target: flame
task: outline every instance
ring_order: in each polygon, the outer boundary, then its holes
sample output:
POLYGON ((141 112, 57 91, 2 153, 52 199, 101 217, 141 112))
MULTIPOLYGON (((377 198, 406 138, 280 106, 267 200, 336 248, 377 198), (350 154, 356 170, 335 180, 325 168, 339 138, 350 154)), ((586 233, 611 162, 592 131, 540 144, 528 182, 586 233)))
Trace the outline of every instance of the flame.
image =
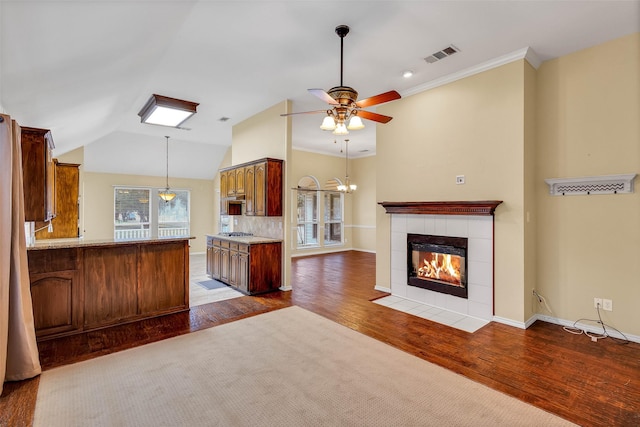
POLYGON ((422 278, 435 279, 445 281, 452 284, 461 285, 460 259, 449 254, 429 253, 432 257, 431 260, 424 258, 422 267, 418 268, 417 275, 422 278))

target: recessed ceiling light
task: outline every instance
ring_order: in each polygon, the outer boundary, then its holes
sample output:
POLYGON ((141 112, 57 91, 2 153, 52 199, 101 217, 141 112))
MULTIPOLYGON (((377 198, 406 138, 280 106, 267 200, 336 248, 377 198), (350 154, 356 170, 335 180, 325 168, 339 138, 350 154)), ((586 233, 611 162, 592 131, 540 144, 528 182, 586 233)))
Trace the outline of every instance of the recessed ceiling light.
POLYGON ((405 78, 409 78, 413 76, 413 71, 409 70, 405 70, 404 72, 403 70, 402 76, 405 78))

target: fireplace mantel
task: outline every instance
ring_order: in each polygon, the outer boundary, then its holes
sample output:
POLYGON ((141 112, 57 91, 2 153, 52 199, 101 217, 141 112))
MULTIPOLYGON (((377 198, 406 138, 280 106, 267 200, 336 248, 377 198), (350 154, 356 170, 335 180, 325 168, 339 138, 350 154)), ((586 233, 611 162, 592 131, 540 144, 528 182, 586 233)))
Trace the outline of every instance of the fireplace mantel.
POLYGON ((503 201, 493 200, 487 201, 462 201, 410 202, 379 202, 385 209, 387 214, 419 214, 442 215, 478 215, 489 216, 493 215, 496 208, 503 201))

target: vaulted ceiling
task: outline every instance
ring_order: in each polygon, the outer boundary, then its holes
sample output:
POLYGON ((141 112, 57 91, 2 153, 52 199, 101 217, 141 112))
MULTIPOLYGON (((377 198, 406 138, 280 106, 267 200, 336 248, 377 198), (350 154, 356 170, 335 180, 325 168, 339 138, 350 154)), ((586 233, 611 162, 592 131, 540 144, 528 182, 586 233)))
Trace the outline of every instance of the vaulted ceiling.
MULTIPOLYGON (((327 105, 306 91, 310 88, 328 89, 340 83, 340 40, 333 29, 343 23, 352 29, 344 41, 344 84, 358 90, 360 99, 394 89, 405 96, 432 82, 529 47, 542 62, 640 30, 640 1, 256 1, 177 1, 145 0, 131 1, 81 0, 1 1, 0 105, 23 125, 52 129, 57 156, 84 145, 86 171, 164 175, 164 135, 171 135, 172 177, 212 178, 231 141, 231 126, 285 99, 293 100, 293 111, 322 110, 327 105), (137 113, 152 93, 198 102, 198 113, 184 124, 188 131, 141 124, 137 113), (460 50, 455 55, 429 65, 424 58, 452 44, 460 50), (409 80, 401 76, 407 68, 415 73, 409 80)), ((293 148, 339 155, 332 133, 318 129, 323 115, 300 115, 293 118, 293 148)), ((375 154, 375 124, 365 120, 366 129, 349 134, 352 156, 375 154)))

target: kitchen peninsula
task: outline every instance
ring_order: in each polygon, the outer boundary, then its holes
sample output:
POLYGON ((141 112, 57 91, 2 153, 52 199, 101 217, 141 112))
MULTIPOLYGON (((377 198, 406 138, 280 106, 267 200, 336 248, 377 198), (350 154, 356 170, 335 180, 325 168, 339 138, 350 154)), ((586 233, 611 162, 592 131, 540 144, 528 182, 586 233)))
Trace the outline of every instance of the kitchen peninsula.
POLYGON ((189 310, 189 241, 192 237, 175 238, 155 238, 135 240, 98 240, 68 239, 40 241, 28 248, 29 271, 36 333, 38 340, 73 334, 151 317, 189 310))

